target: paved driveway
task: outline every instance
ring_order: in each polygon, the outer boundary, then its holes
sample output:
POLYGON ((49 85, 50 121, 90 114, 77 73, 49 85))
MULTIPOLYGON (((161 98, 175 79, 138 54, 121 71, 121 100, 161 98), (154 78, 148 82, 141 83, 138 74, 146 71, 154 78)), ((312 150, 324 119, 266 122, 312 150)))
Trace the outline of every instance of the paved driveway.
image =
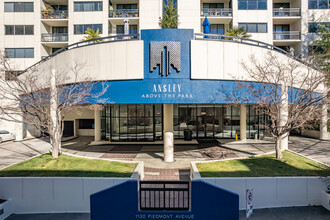
POLYGON ((0 169, 2 169, 8 166, 12 165, 30 158, 37 155, 42 154, 49 152, 50 148, 50 144, 44 140, 42 139, 33 139, 31 140, 27 140, 20 142, 16 142, 12 141, 6 142, 0 144, 0 169))
POLYGON ((305 137, 291 136, 290 138, 291 144, 289 144, 289 149, 293 151, 301 154, 324 163, 330 166, 330 141, 322 141, 318 139, 306 138, 305 137))

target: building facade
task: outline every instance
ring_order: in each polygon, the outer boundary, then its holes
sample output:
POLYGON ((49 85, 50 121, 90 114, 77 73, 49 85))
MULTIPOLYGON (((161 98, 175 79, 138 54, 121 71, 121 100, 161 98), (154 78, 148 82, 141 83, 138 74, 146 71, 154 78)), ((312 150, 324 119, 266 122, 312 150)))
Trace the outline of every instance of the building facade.
POLYGON ((89 72, 95 81, 108 81, 109 89, 106 95, 109 99, 103 110, 82 109, 80 113, 70 112, 65 116, 65 126, 64 135, 87 136, 95 136, 95 140, 128 141, 148 141, 163 140, 165 132, 170 131, 174 133, 174 138, 183 138, 185 129, 192 130, 192 138, 233 138, 237 136, 242 139, 264 135, 267 116, 258 114, 250 105, 235 106, 228 105, 228 101, 215 94, 222 85, 231 86, 235 79, 233 75, 246 78, 246 74, 239 62, 253 53, 261 58, 269 49, 276 53, 270 45, 274 45, 302 58, 313 44, 318 24, 328 25, 330 16, 329 0, 253 0, 176 0, 179 17, 179 30, 160 30, 159 21, 163 13, 163 0, 105 0, 101 1, 81 0, 6 0, 0 3, 0 48, 6 52, 15 70, 23 70, 60 49, 64 47, 82 40, 88 27, 99 30, 102 37, 124 34, 124 21, 129 20, 129 34, 137 34, 136 39, 124 40, 117 38, 111 43, 81 47, 63 52, 51 59, 40 64, 39 72, 41 75, 43 66, 52 65, 55 69, 63 63, 77 59, 85 63, 85 70, 89 72), (206 16, 210 22, 210 34, 221 34, 234 26, 243 27, 257 43, 247 43, 211 41, 200 40, 196 34, 203 33, 203 22, 206 16), (168 51, 174 55, 163 64, 164 59, 159 55, 168 51))

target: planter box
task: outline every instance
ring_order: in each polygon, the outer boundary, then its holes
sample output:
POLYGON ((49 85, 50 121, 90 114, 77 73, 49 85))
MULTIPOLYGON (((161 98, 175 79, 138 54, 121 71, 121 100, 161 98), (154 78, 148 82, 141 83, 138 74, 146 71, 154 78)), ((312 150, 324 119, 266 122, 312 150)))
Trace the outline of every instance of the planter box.
MULTIPOLYGON (((5 201, 1 203, 0 202, 0 220, 4 220, 5 219, 13 213, 12 207, 12 203, 11 200, 7 200, 5 201)), ((1 202, 1 199, 0 201, 1 202)))
POLYGON ((323 207, 324 207, 328 210, 330 211, 330 191, 322 191, 321 199, 323 207))

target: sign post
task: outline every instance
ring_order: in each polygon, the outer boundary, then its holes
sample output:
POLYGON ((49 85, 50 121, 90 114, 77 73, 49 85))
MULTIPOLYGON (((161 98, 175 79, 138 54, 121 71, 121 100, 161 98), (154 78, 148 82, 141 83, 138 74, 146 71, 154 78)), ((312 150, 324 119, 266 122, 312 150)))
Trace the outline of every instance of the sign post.
POLYGON ((246 219, 249 219, 251 215, 253 212, 253 189, 248 189, 246 192, 246 219))

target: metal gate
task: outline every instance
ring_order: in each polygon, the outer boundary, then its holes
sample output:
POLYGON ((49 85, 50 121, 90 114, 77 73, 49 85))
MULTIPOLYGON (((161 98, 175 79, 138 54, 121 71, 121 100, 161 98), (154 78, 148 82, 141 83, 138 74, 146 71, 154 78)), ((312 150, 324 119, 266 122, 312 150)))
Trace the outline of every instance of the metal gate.
POLYGON ((190 181, 140 181, 139 186, 139 204, 140 210, 190 210, 190 181))

